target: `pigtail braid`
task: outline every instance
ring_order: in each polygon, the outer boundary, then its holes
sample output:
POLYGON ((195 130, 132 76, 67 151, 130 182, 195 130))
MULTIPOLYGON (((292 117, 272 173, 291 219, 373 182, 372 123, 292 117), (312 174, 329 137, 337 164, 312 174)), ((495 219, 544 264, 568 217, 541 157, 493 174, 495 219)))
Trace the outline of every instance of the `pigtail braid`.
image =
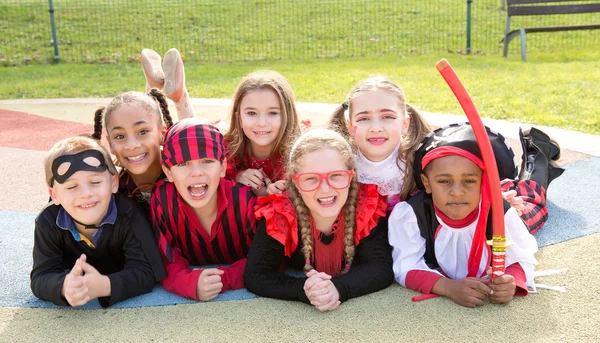
POLYGON ((305 260, 305 265, 303 271, 306 273, 314 269, 311 263, 313 248, 311 232, 311 225, 309 217, 309 211, 302 199, 296 187, 291 180, 288 180, 286 184, 287 191, 296 211, 298 219, 298 223, 301 234, 301 238, 303 246, 302 250, 305 260))
POLYGON ((350 141, 350 132, 348 128, 347 118, 345 116, 345 112, 348 107, 347 102, 344 102, 344 104, 339 106, 333 113, 328 121, 327 128, 337 132, 343 136, 347 141, 350 141))
POLYGON ((358 183, 355 175, 353 177, 350 184, 348 196, 344 210, 344 248, 346 264, 342 273, 343 274, 347 273, 350 269, 355 253, 355 247, 354 243, 356 220, 356 204, 358 192, 358 183))
POLYGON ((165 124, 167 129, 173 125, 173 121, 169 110, 168 105, 165 94, 157 88, 152 88, 148 93, 149 96, 153 97, 158 104, 162 115, 162 119, 165 124))
POLYGON ((102 118, 105 107, 101 106, 95 111, 94 118, 94 131, 92 135, 90 137, 99 141, 101 140, 102 132, 102 118))
POLYGON ((402 149, 402 153, 398 155, 398 164, 400 167, 400 159, 405 158, 405 166, 403 182, 403 187, 400 196, 401 200, 405 200, 409 197, 411 192, 415 189, 416 185, 413 173, 413 167, 415 153, 422 139, 432 130, 428 123, 416 109, 408 104, 406 104, 406 109, 409 116, 409 125, 406 133, 403 138, 402 149))

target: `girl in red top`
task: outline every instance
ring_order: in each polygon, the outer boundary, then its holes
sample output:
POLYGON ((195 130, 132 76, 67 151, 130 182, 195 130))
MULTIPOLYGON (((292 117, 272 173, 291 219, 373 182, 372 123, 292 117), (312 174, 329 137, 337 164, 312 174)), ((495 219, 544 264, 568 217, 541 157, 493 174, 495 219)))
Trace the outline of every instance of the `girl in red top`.
POLYGON ((157 89, 151 89, 148 93, 134 92, 126 92, 114 97, 106 108, 101 107, 95 113, 95 122, 93 138, 100 140, 102 135, 103 125, 102 121, 104 117, 104 126, 111 153, 115 156, 119 165, 122 169, 119 175, 119 192, 136 200, 145 210, 149 211, 150 192, 155 183, 165 177, 162 171, 160 160, 161 144, 165 132, 173 124, 166 101, 165 95, 157 89))
POLYGON ((354 159, 350 144, 339 134, 330 130, 312 130, 299 138, 291 149, 286 182, 287 194, 274 194, 258 199, 255 214, 257 219, 255 236, 248 257, 244 278, 248 290, 261 296, 300 301, 313 305, 320 311, 335 310, 346 300, 387 288, 393 281, 391 248, 387 240, 386 200, 384 196, 380 196, 375 185, 358 185, 354 171, 354 159), (280 268, 284 264, 295 269, 302 269, 306 274, 299 277, 284 273, 280 268))
POLYGON ((251 187, 257 195, 266 195, 272 193, 281 193, 285 188, 284 162, 282 157, 286 147, 300 132, 299 121, 295 106, 294 95, 287 79, 282 75, 274 71, 259 71, 246 76, 238 86, 234 96, 232 109, 229 121, 230 125, 229 131, 225 135, 228 162, 226 176, 238 182, 251 187))

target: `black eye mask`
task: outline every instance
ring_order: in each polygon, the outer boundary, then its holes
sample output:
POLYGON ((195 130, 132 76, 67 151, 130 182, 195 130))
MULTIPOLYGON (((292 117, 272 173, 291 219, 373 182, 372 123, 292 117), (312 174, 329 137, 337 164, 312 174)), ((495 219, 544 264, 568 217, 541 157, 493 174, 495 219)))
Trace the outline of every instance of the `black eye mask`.
POLYGON ((53 161, 52 166, 53 180, 62 185, 70 176, 79 171, 105 172, 108 168, 104 156, 100 151, 92 149, 89 150, 85 150, 75 154, 60 156, 53 161))

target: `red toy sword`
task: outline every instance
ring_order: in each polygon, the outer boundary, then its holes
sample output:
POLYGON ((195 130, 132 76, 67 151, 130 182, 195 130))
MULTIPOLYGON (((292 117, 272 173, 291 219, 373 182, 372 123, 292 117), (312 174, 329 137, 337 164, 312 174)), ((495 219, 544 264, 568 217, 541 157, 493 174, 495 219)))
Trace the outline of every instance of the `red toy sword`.
POLYGON ((491 205, 493 232, 492 247, 492 279, 504 274, 505 268, 506 249, 507 245, 505 232, 503 202, 498 171, 496 161, 487 132, 484 126, 477 110, 471 98, 455 72, 446 59, 443 59, 436 63, 436 67, 453 92, 464 111, 472 128, 479 147, 487 174, 491 196, 491 205))

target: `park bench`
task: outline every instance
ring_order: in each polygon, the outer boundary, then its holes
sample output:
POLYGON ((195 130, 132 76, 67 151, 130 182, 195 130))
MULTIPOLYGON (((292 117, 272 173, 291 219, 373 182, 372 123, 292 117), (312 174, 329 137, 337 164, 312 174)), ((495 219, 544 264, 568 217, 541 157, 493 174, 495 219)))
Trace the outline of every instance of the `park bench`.
POLYGON ((503 57, 506 57, 508 53, 508 47, 511 40, 517 36, 520 36, 521 42, 521 60, 526 61, 526 33, 583 30, 600 29, 600 23, 594 24, 557 26, 537 27, 528 27, 515 30, 510 30, 511 17, 518 16, 550 15, 559 14, 600 13, 600 2, 596 3, 592 3, 582 4, 580 0, 507 0, 506 4, 507 13, 505 34, 503 39, 504 45, 503 57))

